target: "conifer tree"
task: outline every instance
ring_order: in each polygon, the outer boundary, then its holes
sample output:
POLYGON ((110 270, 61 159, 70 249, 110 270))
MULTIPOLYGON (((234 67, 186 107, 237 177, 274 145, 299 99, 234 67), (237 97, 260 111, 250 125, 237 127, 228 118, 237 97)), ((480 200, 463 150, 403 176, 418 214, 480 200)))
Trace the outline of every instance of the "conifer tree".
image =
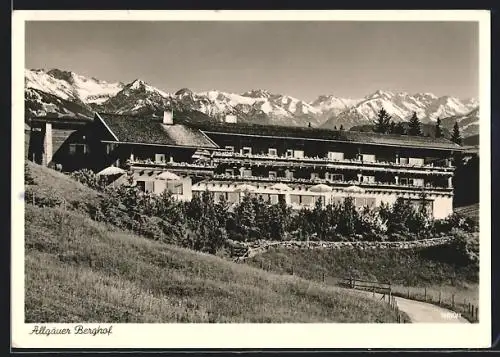
POLYGON ((393 134, 394 134, 396 130, 396 126, 395 122, 391 120, 389 125, 388 132, 388 133, 393 134))
POLYGON ((375 122, 375 127, 374 125, 373 131, 379 133, 387 133, 389 130, 390 125, 391 117, 383 107, 379 112, 377 118, 375 122))
POLYGON ((443 137, 443 131, 441 127, 441 120, 442 119, 438 118, 437 119, 435 130, 435 138, 439 138, 443 137))
POLYGON ((404 126, 402 122, 399 122, 395 125, 394 130, 394 134, 405 135, 406 133, 405 127, 404 126))
POLYGON ((237 220, 237 225, 239 230, 246 240, 249 238, 250 232, 255 225, 255 215, 254 206, 250 196, 247 191, 243 198, 238 206, 236 210, 237 214, 236 216, 237 220))
POLYGON ((417 116, 416 112, 413 112, 413 114, 409 121, 409 125, 408 134, 414 136, 422 136, 423 134, 421 128, 421 124, 419 119, 417 116))
POLYGON ((451 141, 459 145, 463 144, 462 143, 462 140, 458 124, 456 121, 453 128, 452 136, 451 137, 451 141))

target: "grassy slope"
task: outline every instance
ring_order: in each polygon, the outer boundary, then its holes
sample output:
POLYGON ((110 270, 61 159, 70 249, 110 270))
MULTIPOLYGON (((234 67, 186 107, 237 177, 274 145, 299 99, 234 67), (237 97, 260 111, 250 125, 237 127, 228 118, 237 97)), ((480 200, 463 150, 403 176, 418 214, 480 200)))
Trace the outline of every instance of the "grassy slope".
POLYGON ((479 203, 478 203, 470 205, 456 208, 455 207, 455 212, 466 216, 478 222, 479 220, 479 203))
POLYGON ((387 249, 373 250, 346 249, 342 250, 289 250, 281 248, 274 248, 265 253, 247 260, 248 265, 261 266, 268 270, 280 273, 292 273, 311 280, 322 280, 324 273, 326 283, 336 284, 338 278, 352 276, 361 279, 391 282, 396 295, 408 297, 408 288, 412 299, 437 303, 441 291, 441 302, 447 307, 451 308, 452 296, 454 294, 455 310, 464 313, 464 305, 473 304, 478 306, 478 271, 470 266, 466 267, 457 265, 447 259, 452 253, 444 247, 430 249, 404 250, 387 249))
MULTIPOLYGON (((77 212, 66 212, 58 208, 40 208, 27 204, 26 208, 25 305, 26 322, 377 322, 394 322, 397 315, 386 306, 366 298, 354 296, 351 292, 290 276, 274 274, 245 265, 240 265, 211 256, 167 245, 129 234, 93 221, 77 212)), ((34 190, 53 190, 70 201, 95 199, 97 194, 63 175, 35 165, 30 165, 32 174, 40 185, 33 186, 34 190)))

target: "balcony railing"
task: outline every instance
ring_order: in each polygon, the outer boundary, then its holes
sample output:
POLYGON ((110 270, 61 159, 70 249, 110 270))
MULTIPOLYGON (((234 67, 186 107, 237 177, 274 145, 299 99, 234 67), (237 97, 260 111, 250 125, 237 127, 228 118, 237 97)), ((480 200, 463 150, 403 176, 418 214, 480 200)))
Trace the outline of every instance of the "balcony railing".
POLYGON ((228 181, 232 180, 237 181, 242 181, 273 182, 280 182, 294 184, 304 184, 308 185, 323 184, 338 186, 352 186, 352 185, 369 188, 371 187, 384 188, 404 189, 409 190, 444 191, 446 192, 454 190, 453 188, 447 187, 435 186, 429 183, 428 183, 423 186, 397 183, 387 182, 366 182, 354 180, 330 180, 317 178, 313 179, 297 178, 275 177, 246 176, 222 174, 213 174, 213 179, 228 181))
POLYGON ((454 166, 436 166, 432 164, 428 164, 420 165, 381 161, 364 161, 357 159, 341 159, 343 160, 320 157, 305 157, 301 158, 282 156, 275 156, 264 154, 244 154, 232 152, 215 152, 213 157, 215 162, 232 162, 246 160, 250 160, 253 162, 260 161, 264 164, 271 163, 277 166, 299 165, 316 166, 323 166, 343 164, 353 167, 361 166, 364 168, 372 166, 376 166, 386 168, 414 169, 419 171, 426 170, 432 171, 451 172, 454 170, 454 166))
POLYGON ((128 159, 126 163, 129 165, 152 166, 159 167, 181 169, 192 169, 211 170, 215 169, 216 166, 208 162, 191 163, 183 162, 161 162, 148 159, 140 160, 142 159, 128 159))

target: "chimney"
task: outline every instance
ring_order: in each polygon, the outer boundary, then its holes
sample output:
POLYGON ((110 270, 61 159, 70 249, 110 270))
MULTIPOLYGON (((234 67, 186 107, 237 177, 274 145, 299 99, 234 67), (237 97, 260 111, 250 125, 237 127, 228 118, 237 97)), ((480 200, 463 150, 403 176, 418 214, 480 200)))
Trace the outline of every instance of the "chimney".
POLYGON ((163 124, 168 125, 172 125, 173 123, 173 112, 171 111, 164 111, 163 118, 163 124))
POLYGON ((236 123, 237 121, 237 117, 234 115, 226 115, 225 120, 226 123, 236 123))

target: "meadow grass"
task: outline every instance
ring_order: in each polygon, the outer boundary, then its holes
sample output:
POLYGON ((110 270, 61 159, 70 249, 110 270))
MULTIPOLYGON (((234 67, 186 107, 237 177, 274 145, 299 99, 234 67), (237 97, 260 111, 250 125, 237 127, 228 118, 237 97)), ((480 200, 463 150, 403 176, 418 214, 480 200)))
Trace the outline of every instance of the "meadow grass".
POLYGON ((395 322, 398 315, 387 306, 367 298, 356 296, 350 291, 313 282, 294 276, 273 274, 244 264, 237 264, 212 256, 168 245, 122 232, 91 220, 79 213, 64 211, 58 208, 38 207, 27 204, 26 208, 25 257, 25 304, 26 322, 163 322, 395 322))
POLYGON ((456 263, 452 257, 453 253, 449 246, 435 247, 403 250, 397 249, 370 249, 363 250, 355 248, 337 249, 323 249, 319 250, 275 248, 246 260, 247 264, 282 274, 293 274, 314 281, 323 281, 327 284, 336 285, 344 278, 352 277, 371 281, 390 282, 394 295, 407 298, 410 290, 410 299, 432 303, 460 313, 472 323, 478 320, 468 310, 469 304, 479 307, 479 297, 478 270, 471 265, 464 265, 456 263), (441 291, 441 301, 438 299, 441 291))

